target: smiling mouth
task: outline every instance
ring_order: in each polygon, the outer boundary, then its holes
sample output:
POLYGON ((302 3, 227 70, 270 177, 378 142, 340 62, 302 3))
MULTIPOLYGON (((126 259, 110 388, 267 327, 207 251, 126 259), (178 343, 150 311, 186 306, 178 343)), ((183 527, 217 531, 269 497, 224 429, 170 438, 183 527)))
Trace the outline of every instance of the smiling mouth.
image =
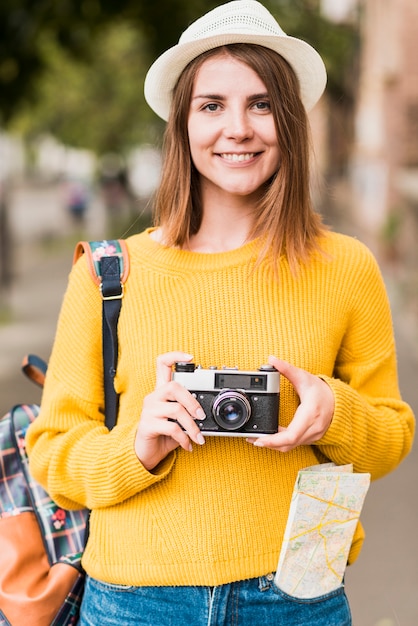
POLYGON ((239 153, 241 154, 233 153, 220 153, 220 157, 228 161, 235 162, 243 162, 248 161, 254 158, 258 153, 239 153))

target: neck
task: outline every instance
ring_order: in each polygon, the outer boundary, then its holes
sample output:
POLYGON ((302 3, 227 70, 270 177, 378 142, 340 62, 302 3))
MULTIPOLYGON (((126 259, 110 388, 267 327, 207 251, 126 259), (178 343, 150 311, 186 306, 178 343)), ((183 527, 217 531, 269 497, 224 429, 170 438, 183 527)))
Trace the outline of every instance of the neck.
POLYGON ((204 212, 201 225, 198 232, 191 236, 186 246, 188 250, 199 252, 221 252, 236 249, 248 242, 251 238, 251 231, 253 223, 252 215, 240 212, 228 212, 222 209, 214 211, 204 212))
POLYGON ((203 210, 202 221, 198 232, 192 236, 186 246, 188 250, 199 252, 221 252, 236 249, 250 241, 254 220, 254 200, 247 197, 243 197, 230 195, 226 198, 220 194, 203 194, 203 210))

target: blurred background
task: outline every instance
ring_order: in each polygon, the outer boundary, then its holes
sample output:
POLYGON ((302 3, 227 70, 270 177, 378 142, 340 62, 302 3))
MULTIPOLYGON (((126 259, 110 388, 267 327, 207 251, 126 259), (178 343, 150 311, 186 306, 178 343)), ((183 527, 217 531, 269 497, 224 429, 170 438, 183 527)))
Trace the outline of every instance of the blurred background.
MULTIPOLYGON (((159 178, 162 123, 146 106, 142 92, 146 69, 160 52, 177 42, 180 33, 198 16, 222 2, 203 0, 2 0, 0 7, 0 415, 17 402, 39 402, 41 393, 20 375, 20 361, 25 353, 34 352, 48 359, 76 240, 123 237, 138 231, 150 222, 152 197, 159 178)), ((323 55, 328 71, 328 91, 310 115, 315 153, 313 188, 317 207, 328 224, 367 243, 378 258, 391 300, 398 347, 400 382, 403 395, 418 414, 418 6, 417 0, 264 0, 287 33, 306 39, 323 55)), ((347 588, 352 607, 354 626, 416 626, 418 622, 418 542, 416 530, 418 505, 414 498, 418 463, 416 448, 395 473, 373 484, 362 515, 368 538, 359 561, 347 572, 347 588)))

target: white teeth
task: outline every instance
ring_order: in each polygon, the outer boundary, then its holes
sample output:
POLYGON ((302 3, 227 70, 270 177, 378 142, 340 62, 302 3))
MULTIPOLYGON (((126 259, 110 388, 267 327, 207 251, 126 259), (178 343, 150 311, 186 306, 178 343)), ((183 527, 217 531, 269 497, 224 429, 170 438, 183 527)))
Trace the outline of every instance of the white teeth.
POLYGON ((221 153, 221 157, 224 159, 229 160, 233 162, 241 162, 249 160, 254 157, 255 153, 238 154, 234 153, 221 153))

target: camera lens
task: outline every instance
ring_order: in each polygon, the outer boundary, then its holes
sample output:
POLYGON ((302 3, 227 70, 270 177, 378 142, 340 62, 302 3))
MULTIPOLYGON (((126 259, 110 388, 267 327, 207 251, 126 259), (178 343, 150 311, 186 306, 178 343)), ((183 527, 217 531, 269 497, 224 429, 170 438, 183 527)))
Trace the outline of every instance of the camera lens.
POLYGON ((246 396, 238 391, 227 389, 222 392, 215 398, 212 409, 215 421, 222 428, 226 430, 238 430, 246 424, 251 414, 251 406, 246 396))

